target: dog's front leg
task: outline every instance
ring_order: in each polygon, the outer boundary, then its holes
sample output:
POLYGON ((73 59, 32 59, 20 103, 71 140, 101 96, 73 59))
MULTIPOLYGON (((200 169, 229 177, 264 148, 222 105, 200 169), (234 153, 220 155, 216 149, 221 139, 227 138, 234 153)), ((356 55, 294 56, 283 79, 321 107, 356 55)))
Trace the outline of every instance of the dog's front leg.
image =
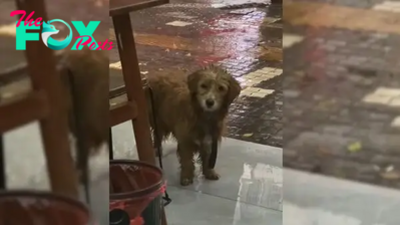
POLYGON ((179 141, 178 139, 178 148, 177 150, 181 167, 180 182, 182 186, 187 186, 193 183, 195 168, 194 159, 193 161, 194 154, 196 151, 196 147, 195 143, 193 143, 185 141, 179 141))
POLYGON ((202 163, 202 171, 205 178, 209 180, 218 180, 220 176, 219 175, 213 168, 210 168, 209 161, 211 155, 212 141, 210 140, 205 140, 200 150, 200 155, 202 163))

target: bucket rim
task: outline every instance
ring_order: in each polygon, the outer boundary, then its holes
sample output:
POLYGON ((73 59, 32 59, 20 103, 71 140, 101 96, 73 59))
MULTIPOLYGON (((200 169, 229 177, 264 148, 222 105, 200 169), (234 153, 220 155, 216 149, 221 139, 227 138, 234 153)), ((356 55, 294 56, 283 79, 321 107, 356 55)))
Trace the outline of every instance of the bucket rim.
POLYGON ((60 202, 65 203, 72 206, 72 207, 76 207, 82 210, 88 216, 87 221, 88 222, 92 221, 91 220, 91 213, 87 206, 79 200, 69 197, 65 195, 55 193, 47 191, 31 190, 1 190, 0 193, 0 201, 4 198, 35 198, 46 199, 50 201, 60 202))
POLYGON ((149 186, 149 187, 129 192, 119 193, 110 194, 110 200, 123 200, 129 198, 140 198, 145 197, 150 194, 162 188, 162 187, 164 183, 164 175, 162 170, 158 167, 149 163, 137 160, 121 159, 112 159, 114 160, 110 160, 110 165, 114 164, 131 165, 147 167, 160 173, 161 177, 161 179, 157 182, 149 186))

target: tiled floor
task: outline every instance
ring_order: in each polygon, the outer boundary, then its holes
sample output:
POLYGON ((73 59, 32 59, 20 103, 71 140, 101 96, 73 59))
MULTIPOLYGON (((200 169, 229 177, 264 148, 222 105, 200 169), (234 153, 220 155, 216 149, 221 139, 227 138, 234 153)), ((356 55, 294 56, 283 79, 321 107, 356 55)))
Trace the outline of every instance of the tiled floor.
POLYGON ((284 190, 283 225, 384 225, 398 225, 400 220, 398 212, 400 205, 400 192, 397 190, 390 189, 343 180, 291 170, 284 168, 284 190))
MULTIPOLYGON (((164 168, 168 182, 168 190, 173 201, 167 208, 168 221, 170 225, 182 225, 186 224, 197 225, 210 224, 233 225, 258 225, 265 221, 272 225, 282 225, 282 149, 227 138, 222 141, 216 169, 222 177, 219 181, 205 181, 200 174, 194 184, 184 188, 179 185, 179 166, 175 152, 175 142, 164 143, 164 168)), ((133 151, 128 150, 134 147, 129 123, 125 123, 114 128, 113 133, 115 145, 116 158, 123 158, 127 156, 136 158, 133 151)))
MULTIPOLYGON (((39 127, 37 123, 33 123, 11 131, 4 135, 5 143, 5 152, 7 179, 7 189, 24 189, 47 190, 50 188, 46 172, 44 155, 39 131, 39 127)), ((103 222, 99 225, 104 225, 108 224, 108 195, 109 191, 108 172, 108 154, 105 147, 103 152, 93 159, 90 162, 92 170, 91 176, 93 185, 91 187, 91 197, 93 206, 97 206, 94 210, 95 218, 103 222)))
MULTIPOLYGON (((167 208, 168 221, 170 225, 191 224, 195 225, 210 224, 233 225, 258 225, 267 220, 272 225, 282 225, 282 149, 250 143, 228 138, 223 141, 217 164, 217 169, 221 176, 220 181, 206 182, 200 175, 193 186, 182 188, 178 183, 178 166, 175 153, 175 144, 171 141, 164 144, 164 161, 166 176, 168 181, 169 193, 173 201, 167 208)), ((32 124, 5 134, 5 142, 9 188, 21 188, 48 189, 48 181, 45 175, 44 160, 37 125, 32 124)), ((108 154, 101 154, 91 160, 92 176, 92 196, 95 216, 101 221, 101 225, 108 225, 108 154)), ((137 158, 130 122, 114 127, 113 133, 115 154, 115 158, 137 158)))
MULTIPOLYGON (((186 188, 180 187, 177 183, 177 166, 173 142, 166 142, 165 147, 165 169, 169 183, 168 191, 173 201, 167 208, 167 214, 169 225, 199 225, 210 224, 233 225, 258 225, 262 224, 279 225, 398 225, 399 218, 397 213, 400 206, 400 195, 399 191, 341 180, 285 169, 282 174, 282 153, 280 149, 231 139, 226 139, 223 144, 217 167, 222 176, 220 181, 206 182, 200 177, 194 185, 186 188), (282 189, 284 194, 284 200, 282 205, 282 189), (285 179, 282 184, 282 175, 285 179)), ((12 188, 31 188, 48 189, 47 179, 44 179, 43 156, 36 125, 30 125, 11 132, 5 136, 6 142, 7 169, 9 176, 9 183, 12 188)), ((100 225, 108 225, 108 178, 107 167, 108 157, 106 153, 92 160, 92 196, 95 215, 100 221, 100 225)), ((129 122, 116 127, 113 131, 116 155, 120 157, 136 158, 129 122)))

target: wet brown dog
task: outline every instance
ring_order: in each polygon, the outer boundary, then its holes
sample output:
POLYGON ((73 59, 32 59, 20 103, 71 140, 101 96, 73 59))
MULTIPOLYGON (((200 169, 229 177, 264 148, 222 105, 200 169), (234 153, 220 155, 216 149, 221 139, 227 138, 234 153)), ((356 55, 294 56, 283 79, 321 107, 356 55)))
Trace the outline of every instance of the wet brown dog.
MULTIPOLYGON (((175 137, 178 143, 178 153, 181 169, 180 184, 186 186, 193 183, 195 166, 193 157, 196 153, 200 153, 200 158, 202 162, 202 171, 206 179, 215 180, 219 179, 219 175, 214 170, 209 168, 208 163, 211 150, 211 143, 212 137, 217 137, 220 141, 225 127, 225 119, 228 113, 229 106, 240 93, 241 89, 240 84, 225 70, 215 66, 211 66, 206 68, 199 70, 188 76, 184 73, 178 74, 167 74, 153 77, 148 79, 148 84, 151 88, 153 94, 154 110, 150 107, 150 119, 153 129, 156 122, 158 132, 158 136, 164 140, 171 134, 175 137), (156 121, 152 120, 154 112, 156 121)), ((149 101, 151 96, 147 95, 149 101)))
POLYGON ((109 64, 108 53, 105 51, 93 51, 86 48, 79 51, 68 51, 62 54, 62 58, 58 64, 61 71, 61 76, 69 111, 69 124, 71 132, 76 137, 77 161, 77 165, 81 175, 81 181, 86 183, 88 179, 87 174, 83 173, 87 171, 89 155, 96 153, 100 149, 99 147, 108 140, 109 120, 108 122, 109 106, 109 64))

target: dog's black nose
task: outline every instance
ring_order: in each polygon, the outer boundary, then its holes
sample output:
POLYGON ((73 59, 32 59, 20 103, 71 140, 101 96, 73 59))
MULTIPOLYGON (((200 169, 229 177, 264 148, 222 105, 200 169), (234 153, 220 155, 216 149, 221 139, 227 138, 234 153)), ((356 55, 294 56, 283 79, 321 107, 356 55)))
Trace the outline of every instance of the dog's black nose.
POLYGON ((206 103, 207 107, 212 107, 214 104, 214 100, 208 99, 207 98, 206 103))

